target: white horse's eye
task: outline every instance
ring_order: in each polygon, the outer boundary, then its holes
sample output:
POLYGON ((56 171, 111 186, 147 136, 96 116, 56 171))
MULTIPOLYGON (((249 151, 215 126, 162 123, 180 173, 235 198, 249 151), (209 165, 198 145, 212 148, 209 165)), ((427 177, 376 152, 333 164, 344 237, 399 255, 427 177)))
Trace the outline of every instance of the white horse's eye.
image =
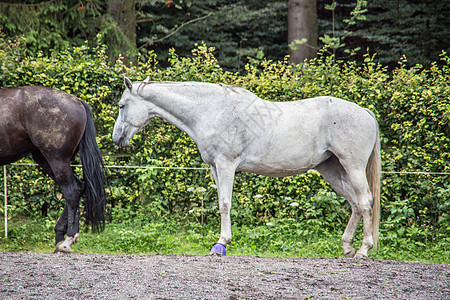
POLYGON ((126 106, 122 103, 119 103, 119 109, 125 108, 123 107, 126 106))

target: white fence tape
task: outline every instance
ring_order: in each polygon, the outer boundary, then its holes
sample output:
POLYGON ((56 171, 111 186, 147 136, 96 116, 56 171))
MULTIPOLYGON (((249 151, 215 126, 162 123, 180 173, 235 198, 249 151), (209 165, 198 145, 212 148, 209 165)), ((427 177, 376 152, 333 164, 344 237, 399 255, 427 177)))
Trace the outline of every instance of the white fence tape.
MULTIPOLYGON (((105 165, 105 168, 113 168, 134 169, 174 169, 195 170, 210 170, 210 168, 192 167, 174 167, 154 166, 127 166, 109 165, 105 165)), ((11 165, 25 166, 29 165, 30 166, 37 166, 37 164, 31 163, 12 163, 11 165)), ((73 167, 82 167, 82 165, 70 165, 73 167)))
MULTIPOLYGON (((112 168, 135 169, 168 169, 177 170, 175 169, 184 170, 210 170, 210 168, 196 167, 176 167, 154 166, 129 166, 109 165, 105 165, 105 168, 112 168)), ((418 174, 441 175, 450 175, 450 172, 437 172, 415 171, 382 171, 383 174, 418 174)), ((37 166, 37 164, 33 163, 13 163, 10 165, 25 166, 37 166)), ((80 165, 70 165, 73 167, 83 167, 80 165)))

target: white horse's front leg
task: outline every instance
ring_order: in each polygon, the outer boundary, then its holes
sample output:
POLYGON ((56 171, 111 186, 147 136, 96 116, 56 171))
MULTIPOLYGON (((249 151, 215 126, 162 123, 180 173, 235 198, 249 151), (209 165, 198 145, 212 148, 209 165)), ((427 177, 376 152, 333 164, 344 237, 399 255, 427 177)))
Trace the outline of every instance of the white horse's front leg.
POLYGON ((212 167, 212 172, 215 179, 218 191, 219 205, 220 212, 221 216, 221 230, 220 237, 217 243, 211 248, 210 254, 226 255, 226 248, 227 244, 231 243, 232 236, 231 227, 230 209, 231 209, 232 192, 235 172, 235 168, 231 167, 224 168, 222 167, 212 167))

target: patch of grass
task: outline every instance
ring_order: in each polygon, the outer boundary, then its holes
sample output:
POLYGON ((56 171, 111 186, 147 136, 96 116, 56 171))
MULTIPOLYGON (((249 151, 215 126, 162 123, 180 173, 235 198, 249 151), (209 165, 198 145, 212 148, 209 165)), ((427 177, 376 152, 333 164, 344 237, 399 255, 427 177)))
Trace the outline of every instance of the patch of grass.
POLYGON ((5 239, 5 232, 4 219, 0 223, 0 251, 3 252, 9 251, 18 252, 24 252, 28 251, 37 252, 54 252, 54 227, 56 222, 49 218, 42 219, 42 218, 33 219, 22 217, 16 217, 8 221, 8 237, 5 239))
MULTIPOLYGON (((184 220, 166 219, 158 219, 150 221, 143 218, 136 218, 132 220, 120 220, 107 224, 104 231, 97 234, 86 232, 82 225, 79 242, 73 247, 74 253, 129 254, 172 254, 207 255, 212 245, 216 242, 219 232, 217 224, 202 227, 197 223, 184 220)), ((299 227, 280 222, 277 224, 266 224, 250 226, 245 225, 233 226, 233 243, 228 248, 227 255, 260 256, 287 257, 342 257, 340 238, 341 232, 320 232, 304 234, 304 227, 301 232, 299 227)), ((54 227, 56 220, 49 218, 41 218, 31 219, 22 218, 9 220, 9 237, 5 240, 3 223, 0 223, 0 251, 15 251, 54 252, 54 227)), ((424 245, 417 245, 413 243, 396 243, 396 248, 389 246, 389 240, 383 239, 378 251, 369 255, 381 259, 443 263, 450 263, 450 257, 449 244, 446 239, 424 245)), ((360 242, 356 241, 355 247, 359 246, 360 242)))
POLYGON ((101 234, 86 233, 82 234, 78 244, 74 248, 76 252, 85 253, 133 254, 208 254, 210 243, 207 242, 213 238, 213 233, 208 233, 202 236, 199 232, 185 227, 178 224, 170 224, 157 222, 144 224, 139 221, 137 222, 130 222, 126 225, 115 223, 108 224, 105 230, 101 234))

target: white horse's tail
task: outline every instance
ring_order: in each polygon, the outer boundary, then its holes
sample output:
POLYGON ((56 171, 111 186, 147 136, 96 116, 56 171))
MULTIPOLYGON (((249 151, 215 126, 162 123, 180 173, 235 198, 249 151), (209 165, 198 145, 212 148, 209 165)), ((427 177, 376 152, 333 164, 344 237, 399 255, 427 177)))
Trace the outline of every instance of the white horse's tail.
MULTIPOLYGON (((369 187, 373 197, 372 215, 373 237, 373 251, 376 251, 378 242, 379 235, 380 213, 380 205, 381 183, 381 163, 380 140, 379 130, 377 126, 377 138, 366 168, 366 176, 368 181, 369 187)), ((373 116, 376 122, 375 116, 373 112, 369 111, 372 116, 373 116)))

